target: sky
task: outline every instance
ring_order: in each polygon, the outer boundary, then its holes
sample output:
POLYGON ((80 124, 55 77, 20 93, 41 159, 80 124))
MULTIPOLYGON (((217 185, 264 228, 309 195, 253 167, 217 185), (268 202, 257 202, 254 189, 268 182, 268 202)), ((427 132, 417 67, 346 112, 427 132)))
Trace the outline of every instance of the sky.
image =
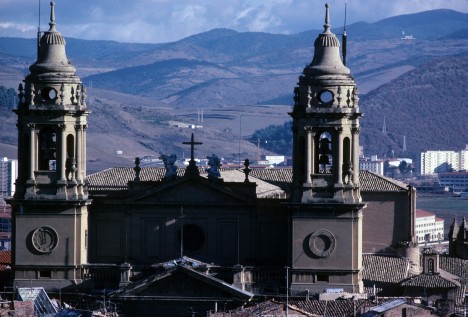
MULTIPOLYGON (((241 32, 250 31, 283 34, 292 34, 313 29, 320 30, 324 22, 324 0, 96 0, 55 0, 57 29, 66 37, 94 40, 113 40, 121 42, 159 43, 176 41, 190 35, 208 31, 215 28, 229 28, 241 32)), ((330 0, 330 13, 332 26, 336 27, 344 25, 344 7, 347 2, 347 16, 348 24, 359 21, 374 22, 393 16, 443 8, 468 13, 468 0, 330 0)), ((41 7, 41 29, 47 31, 50 14, 50 0, 0 0, 0 36, 35 38, 39 22, 39 7, 41 7)))

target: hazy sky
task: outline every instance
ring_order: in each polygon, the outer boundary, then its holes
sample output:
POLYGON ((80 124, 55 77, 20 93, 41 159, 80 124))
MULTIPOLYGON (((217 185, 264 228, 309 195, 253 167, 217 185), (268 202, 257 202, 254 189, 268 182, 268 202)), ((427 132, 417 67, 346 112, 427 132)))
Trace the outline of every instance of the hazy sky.
MULTIPOLYGON (((149 42, 154 43, 175 41, 184 37, 216 28, 231 28, 238 31, 260 31, 272 33, 296 33, 307 30, 322 28, 324 17, 324 0, 94 0, 56 0, 56 15, 57 29, 67 37, 115 40, 122 42, 149 42)), ((392 16, 442 8, 451 9, 468 13, 468 0, 348 0, 348 23, 360 21, 374 22, 392 16)), ((41 22, 43 30, 48 28, 50 1, 42 0, 0 0, 0 36, 26 37, 33 38, 37 29, 39 5, 41 3, 41 22)), ((331 0, 331 20, 334 27, 343 25, 345 0, 331 0)))

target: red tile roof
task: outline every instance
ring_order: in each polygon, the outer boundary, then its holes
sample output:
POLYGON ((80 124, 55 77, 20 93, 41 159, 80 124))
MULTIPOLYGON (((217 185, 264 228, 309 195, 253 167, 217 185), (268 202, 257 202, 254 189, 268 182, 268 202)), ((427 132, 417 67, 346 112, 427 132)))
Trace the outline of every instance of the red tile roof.
POLYGON ((7 270, 11 268, 11 251, 0 251, 0 271, 4 271, 7 270))
POLYGON ((426 217, 435 216, 435 214, 428 211, 423 210, 421 209, 417 209, 416 212, 416 217, 419 218, 426 217))

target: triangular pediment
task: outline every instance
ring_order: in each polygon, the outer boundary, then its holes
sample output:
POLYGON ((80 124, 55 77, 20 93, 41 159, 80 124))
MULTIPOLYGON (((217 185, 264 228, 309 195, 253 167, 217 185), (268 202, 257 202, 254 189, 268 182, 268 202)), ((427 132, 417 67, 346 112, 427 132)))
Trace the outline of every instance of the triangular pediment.
POLYGON ((227 299, 234 299, 247 300, 251 298, 253 294, 242 290, 228 284, 204 272, 200 272, 188 267, 177 266, 165 270, 161 272, 146 278, 142 281, 131 284, 116 294, 117 297, 128 298, 143 297, 183 299, 190 298, 227 299))
POLYGON ((179 204, 186 203, 192 204, 201 203, 205 204, 232 203, 244 203, 252 200, 241 193, 232 190, 223 184, 223 182, 214 182, 202 177, 188 177, 186 178, 178 179, 168 182, 163 182, 149 187, 142 191, 132 191, 129 198, 130 201, 144 203, 175 203, 179 204))

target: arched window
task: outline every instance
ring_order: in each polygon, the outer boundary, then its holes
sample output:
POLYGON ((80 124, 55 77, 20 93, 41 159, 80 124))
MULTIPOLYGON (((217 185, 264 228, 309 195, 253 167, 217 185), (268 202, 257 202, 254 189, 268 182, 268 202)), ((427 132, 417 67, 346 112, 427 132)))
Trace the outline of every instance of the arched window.
POLYGON ((56 170, 56 135, 55 131, 51 128, 42 128, 39 133, 39 170, 56 170))
POLYGON ((70 133, 67 137, 67 158, 74 158, 74 153, 75 149, 74 142, 74 136, 71 134, 70 133))
POLYGON ((354 172, 353 169, 353 165, 351 159, 351 150, 350 139, 346 136, 343 140, 343 164, 342 179, 343 183, 348 184, 352 184, 352 176, 354 172))
POLYGON ((428 259, 428 273, 434 273, 434 260, 432 259, 428 259))
POLYGON ((333 161, 332 156, 332 138, 330 132, 324 132, 319 135, 318 141, 318 153, 319 161, 318 159, 319 167, 319 173, 323 174, 327 174, 332 172, 332 165, 333 161))
POLYGON ((69 134, 66 139, 66 156, 67 154, 65 166, 66 170, 66 177, 68 180, 72 180, 75 178, 76 164, 75 158, 74 155, 75 149, 74 140, 74 136, 70 134, 69 134))

